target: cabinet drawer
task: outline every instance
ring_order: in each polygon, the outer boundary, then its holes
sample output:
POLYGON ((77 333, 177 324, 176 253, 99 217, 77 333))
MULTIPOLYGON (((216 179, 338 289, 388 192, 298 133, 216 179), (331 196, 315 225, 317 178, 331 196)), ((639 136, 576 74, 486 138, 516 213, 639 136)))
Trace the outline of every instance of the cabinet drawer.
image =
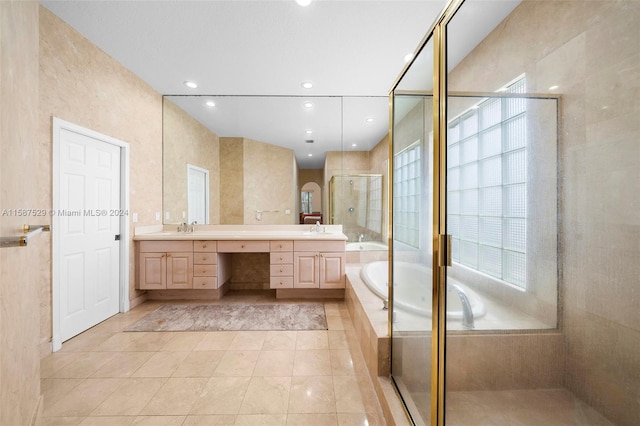
POLYGON ((139 251, 142 252, 189 252, 193 251, 193 241, 139 241, 139 251))
POLYGON ((215 241, 205 240, 202 240, 198 241, 194 241, 193 244, 193 251, 196 252, 216 252, 217 250, 217 242, 215 241))
POLYGON ((278 264, 292 264, 293 262, 293 252, 273 252, 273 250, 270 254, 270 263, 271 265, 278 264))
POLYGON ((270 280, 270 288, 272 289, 287 288, 293 288, 293 277, 271 277, 270 280))
POLYGON ((293 276, 293 264, 283 264, 281 265, 270 265, 270 274, 272 277, 275 276, 293 276))
POLYGON ((194 264, 199 265, 213 265, 217 264, 217 253, 198 252, 194 252, 194 264))
POLYGON ((271 252, 292 251, 293 249, 293 241, 291 240, 283 240, 281 241, 271 241, 270 244, 270 250, 271 252))
POLYGON ((217 274, 217 265, 194 265, 193 270, 194 268, 193 274, 194 276, 198 276, 203 277, 201 276, 209 277, 216 276, 217 274))
POLYGON ((302 241, 294 241, 294 251, 319 251, 336 252, 345 251, 346 245, 344 241, 333 241, 311 240, 306 240, 302 241))
POLYGON ((216 289, 217 287, 217 277, 194 277, 193 280, 193 288, 196 289, 216 289))
POLYGON ((253 252, 269 252, 269 241, 218 241, 218 252, 224 253, 253 252))

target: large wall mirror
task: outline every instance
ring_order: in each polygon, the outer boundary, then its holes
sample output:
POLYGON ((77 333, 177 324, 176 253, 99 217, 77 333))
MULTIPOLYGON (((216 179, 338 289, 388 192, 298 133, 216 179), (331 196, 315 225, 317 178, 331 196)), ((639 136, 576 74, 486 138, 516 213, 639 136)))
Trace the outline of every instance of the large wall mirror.
POLYGON ((199 224, 289 224, 307 223, 341 224, 350 241, 386 241, 388 144, 388 97, 285 96, 193 96, 176 95, 163 98, 163 223, 170 224, 195 221, 199 224))

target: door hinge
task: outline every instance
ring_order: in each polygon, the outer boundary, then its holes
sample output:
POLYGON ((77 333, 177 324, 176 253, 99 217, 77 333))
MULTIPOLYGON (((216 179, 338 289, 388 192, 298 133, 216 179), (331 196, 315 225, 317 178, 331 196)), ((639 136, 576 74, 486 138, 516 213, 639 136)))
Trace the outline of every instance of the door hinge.
POLYGON ((438 266, 443 267, 448 266, 452 266, 451 245, 451 234, 440 234, 438 237, 438 266))

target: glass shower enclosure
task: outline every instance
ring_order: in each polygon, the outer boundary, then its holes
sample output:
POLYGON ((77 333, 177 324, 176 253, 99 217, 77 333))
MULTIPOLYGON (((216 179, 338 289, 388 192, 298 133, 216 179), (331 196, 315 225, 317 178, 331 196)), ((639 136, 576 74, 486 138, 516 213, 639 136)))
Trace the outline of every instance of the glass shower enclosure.
POLYGON ((333 175, 329 182, 329 216, 331 224, 342 224, 344 233, 348 238, 348 242, 377 242, 382 244, 383 197, 382 174, 350 174, 348 175, 333 175))
POLYGON ((640 425, 640 318, 637 294, 640 272, 639 222, 637 195, 640 191, 640 128, 637 124, 638 99, 632 87, 640 76, 639 3, 598 1, 502 1, 470 0, 449 2, 392 89, 391 170, 391 258, 389 282, 392 378, 412 425, 502 425, 640 425))

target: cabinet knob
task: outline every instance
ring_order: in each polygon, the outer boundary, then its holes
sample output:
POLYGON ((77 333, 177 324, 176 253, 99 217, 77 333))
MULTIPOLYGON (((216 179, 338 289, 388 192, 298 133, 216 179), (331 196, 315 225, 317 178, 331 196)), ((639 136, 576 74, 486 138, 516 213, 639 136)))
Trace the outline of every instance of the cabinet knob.
POLYGON ((283 272, 283 269, 280 269, 280 272, 283 272))
POLYGON ((280 257, 280 260, 283 260, 283 257, 280 257))
POLYGON ((242 246, 241 244, 241 248, 244 248, 245 247, 244 243, 242 246))

